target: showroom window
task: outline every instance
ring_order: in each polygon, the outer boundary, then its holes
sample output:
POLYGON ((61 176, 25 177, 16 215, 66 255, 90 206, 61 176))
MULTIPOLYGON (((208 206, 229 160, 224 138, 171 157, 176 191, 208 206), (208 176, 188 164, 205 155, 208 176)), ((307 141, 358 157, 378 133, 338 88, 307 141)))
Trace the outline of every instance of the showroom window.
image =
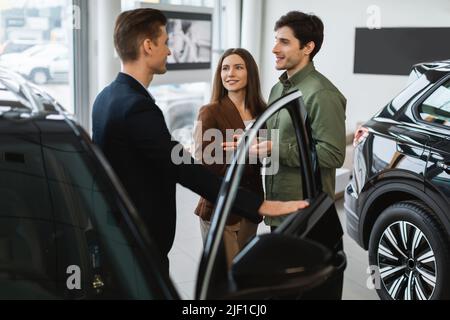
POLYGON ((443 84, 428 97, 422 104, 419 108, 419 113, 421 118, 425 121, 434 124, 450 127, 450 80, 449 80, 443 84))
POLYGON ((12 69, 36 84, 59 101, 62 106, 69 112, 73 114, 75 112, 74 103, 73 60, 73 32, 76 19, 73 14, 77 12, 71 0, 56 0, 36 1, 14 0, 2 0, 0 7, 0 66, 12 69))

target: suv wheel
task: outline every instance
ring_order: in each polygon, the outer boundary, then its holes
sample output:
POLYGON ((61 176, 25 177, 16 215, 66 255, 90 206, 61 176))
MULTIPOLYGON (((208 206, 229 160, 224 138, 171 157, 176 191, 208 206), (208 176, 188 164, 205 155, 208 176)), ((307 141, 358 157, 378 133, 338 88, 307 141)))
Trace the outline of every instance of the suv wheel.
POLYGON ((377 292, 380 298, 384 300, 415 300, 446 299, 450 297, 450 276, 448 272, 450 264, 449 238, 429 207, 419 201, 407 201, 394 204, 383 211, 373 227, 369 244, 369 265, 378 267, 380 277, 377 292))
POLYGON ((31 72, 30 79, 36 84, 41 85, 47 83, 50 77, 48 71, 44 69, 36 69, 31 72))

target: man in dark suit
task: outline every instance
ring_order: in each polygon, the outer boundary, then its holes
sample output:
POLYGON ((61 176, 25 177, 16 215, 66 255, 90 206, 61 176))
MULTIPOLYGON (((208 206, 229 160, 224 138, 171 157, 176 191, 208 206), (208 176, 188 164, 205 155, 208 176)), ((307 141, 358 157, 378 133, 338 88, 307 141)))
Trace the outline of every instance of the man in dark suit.
MULTIPOLYGON (((119 177, 147 226, 161 254, 163 264, 168 272, 169 266, 167 255, 171 248, 174 240, 176 220, 176 183, 179 183, 212 202, 216 200, 221 184, 221 179, 198 164, 174 164, 171 157, 173 149, 179 145, 173 141, 165 123, 163 115, 147 89, 155 74, 164 74, 166 70, 166 61, 171 52, 167 46, 168 38, 165 27, 167 18, 159 11, 152 9, 138 9, 122 13, 117 19, 114 37, 115 46, 123 64, 122 71, 113 82, 98 95, 93 108, 93 140, 101 149, 119 177)), ((262 215, 276 216, 293 212, 308 205, 304 201, 286 202, 267 202, 255 194, 240 189, 235 202, 235 212, 255 222, 260 221, 262 215)))

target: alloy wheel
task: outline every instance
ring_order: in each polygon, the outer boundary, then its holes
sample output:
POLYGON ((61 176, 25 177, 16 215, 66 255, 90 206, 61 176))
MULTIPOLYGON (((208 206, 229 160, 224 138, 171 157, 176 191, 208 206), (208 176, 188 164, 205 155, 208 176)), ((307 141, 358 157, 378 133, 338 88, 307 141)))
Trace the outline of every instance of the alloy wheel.
POLYGON ((397 221, 386 228, 379 241, 377 253, 377 259, 380 272, 381 281, 391 298, 395 300, 428 300, 432 297, 436 284, 437 271, 434 251, 424 233, 415 225, 409 222, 403 221, 397 221))

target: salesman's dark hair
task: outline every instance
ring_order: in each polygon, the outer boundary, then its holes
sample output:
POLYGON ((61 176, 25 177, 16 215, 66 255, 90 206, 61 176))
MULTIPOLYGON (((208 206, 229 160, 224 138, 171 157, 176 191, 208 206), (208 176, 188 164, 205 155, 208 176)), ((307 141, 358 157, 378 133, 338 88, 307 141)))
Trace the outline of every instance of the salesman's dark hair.
POLYGON ((300 42, 300 49, 304 49, 305 45, 312 41, 315 45, 315 48, 312 52, 310 56, 312 62, 314 57, 320 50, 323 43, 324 35, 324 27, 323 23, 320 18, 315 15, 310 14, 306 14, 302 12, 298 11, 289 12, 278 20, 275 25, 275 31, 281 28, 286 26, 292 29, 295 36, 300 42))
POLYGON ((139 47, 145 39, 150 39, 154 44, 161 34, 160 27, 167 25, 167 19, 161 11, 149 8, 142 8, 123 12, 119 15, 116 21, 114 33, 114 43, 117 52, 123 62, 136 61, 139 57, 139 47))

